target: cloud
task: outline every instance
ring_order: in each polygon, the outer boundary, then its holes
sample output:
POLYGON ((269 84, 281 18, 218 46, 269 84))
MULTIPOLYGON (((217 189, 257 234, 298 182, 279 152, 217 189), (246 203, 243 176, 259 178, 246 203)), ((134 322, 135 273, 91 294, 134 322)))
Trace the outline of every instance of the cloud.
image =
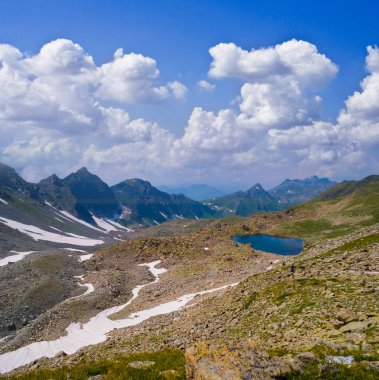
MULTIPOLYGON (((168 98, 185 99, 189 90, 176 80, 160 85, 157 62, 152 58, 118 49, 110 61, 99 66, 81 46, 69 40, 59 39, 44 45, 37 54, 28 56, 11 45, 0 45, 0 130, 2 134, 0 159, 23 170, 23 174, 31 181, 56 172, 62 176, 84 164, 112 183, 129 177, 140 177, 149 179, 156 183, 190 181, 249 183, 254 180, 269 179, 274 183, 285 176, 304 176, 315 173, 339 178, 364 175, 379 170, 379 50, 375 47, 368 47, 366 61, 367 76, 362 80, 360 89, 348 97, 335 122, 323 121, 320 115, 322 104, 322 88, 328 84, 338 71, 337 66, 313 45, 305 41, 291 40, 275 46, 246 51, 232 43, 216 45, 210 49, 212 60, 208 75, 215 79, 236 78, 241 82, 239 96, 226 108, 208 111, 203 105, 194 108, 181 135, 176 136, 155 122, 131 117, 128 108, 131 103, 163 103, 168 98)), ((205 91, 213 91, 216 87, 204 80, 196 84, 205 91)))
POLYGON ((174 97, 180 99, 185 99, 187 95, 188 91, 187 87, 185 86, 181 83, 177 81, 173 81, 173 82, 168 83, 167 87, 171 90, 174 97))
POLYGON ((284 154, 290 150, 305 163, 315 163, 322 169, 335 175, 339 172, 344 174, 355 173, 359 175, 359 171, 371 173, 379 169, 378 161, 379 141, 379 50, 375 47, 368 47, 367 51, 366 64, 368 74, 361 83, 361 91, 357 91, 346 100, 345 107, 341 110, 336 123, 317 121, 305 126, 295 126, 285 130, 271 129, 268 134, 269 146, 271 150, 282 150, 284 154))
POLYGON ((326 82, 335 76, 338 70, 337 66, 328 58, 324 55, 319 53, 316 46, 305 41, 294 39, 272 47, 248 51, 244 50, 233 43, 221 43, 211 48, 209 52, 213 59, 209 72, 209 75, 214 78, 238 78, 250 82, 254 82, 276 80, 278 76, 282 78, 287 77, 307 86, 314 86, 319 87, 320 82, 326 82))
MULTIPOLYGON (((96 96, 102 99, 117 101, 121 103, 152 102, 158 102, 168 98, 170 94, 171 84, 167 86, 153 86, 159 76, 159 71, 155 60, 136 53, 124 54, 123 49, 119 49, 115 52, 113 61, 104 64, 99 68, 100 80, 100 84, 96 92, 96 96)), ((178 87, 181 84, 176 82, 178 87)))
POLYGON ((197 82, 197 86, 202 89, 208 92, 212 92, 215 88, 216 87, 215 85, 210 83, 205 80, 201 80, 197 82))

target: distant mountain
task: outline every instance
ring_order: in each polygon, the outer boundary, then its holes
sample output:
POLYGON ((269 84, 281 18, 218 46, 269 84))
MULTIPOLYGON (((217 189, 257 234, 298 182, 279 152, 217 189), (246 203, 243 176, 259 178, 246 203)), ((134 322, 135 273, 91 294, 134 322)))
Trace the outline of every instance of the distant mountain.
POLYGON ((278 201, 263 189, 261 185, 258 183, 246 191, 239 191, 231 194, 206 201, 203 203, 224 215, 233 214, 244 216, 248 216, 258 212, 279 210, 281 207, 278 201))
POLYGON ((185 196, 195 200, 200 201, 208 199, 225 195, 223 191, 208 185, 202 184, 194 184, 187 186, 179 187, 159 186, 158 188, 162 191, 172 194, 184 194, 185 196))
POLYGON ((268 191, 270 195, 277 199, 281 205, 286 207, 298 204, 305 202, 314 197, 325 191, 335 185, 337 183, 332 181, 327 178, 318 178, 317 176, 313 176, 308 178, 302 179, 287 179, 279 185, 272 189, 268 191))
POLYGON ((215 216, 216 212, 210 208, 181 194, 169 194, 159 190, 146 181, 139 179, 130 179, 122 182, 111 187, 118 201, 123 207, 124 210, 121 219, 129 223, 154 224, 161 223, 170 220, 189 218, 202 218, 215 216))
POLYGON ((266 192, 259 183, 258 183, 246 191, 240 191, 224 196, 218 197, 214 199, 209 199, 203 203, 224 215, 229 215, 234 214, 244 216, 248 216, 258 212, 269 211, 275 211, 285 209, 291 206, 305 202, 315 197, 333 186, 337 183, 325 178, 320 178, 315 176, 303 179, 287 179, 276 187, 266 192))
POLYGON ((109 186, 105 183, 97 176, 91 173, 86 168, 82 168, 76 172, 69 175, 63 179, 59 179, 55 174, 39 182, 40 189, 45 198, 55 206, 72 213, 81 219, 90 223, 94 223, 92 215, 102 218, 108 218, 113 220, 117 219, 121 214, 121 208, 115 196, 109 186))

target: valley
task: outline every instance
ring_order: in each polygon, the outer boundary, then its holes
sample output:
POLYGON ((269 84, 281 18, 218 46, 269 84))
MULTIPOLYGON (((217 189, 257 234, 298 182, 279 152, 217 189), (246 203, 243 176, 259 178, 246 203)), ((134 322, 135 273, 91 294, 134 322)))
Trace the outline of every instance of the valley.
POLYGON ((359 181, 338 184, 306 203, 281 211, 260 213, 246 217, 235 215, 218 219, 181 219, 146 228, 133 229, 120 222, 93 214, 93 224, 55 206, 36 202, 29 197, 25 202, 33 213, 29 218, 43 217, 61 227, 58 232, 40 224, 39 230, 6 222, 19 210, 13 210, 14 197, 6 194, 2 230, 6 249, 24 253, 23 258, 10 264, 6 260, 0 270, 2 317, 0 349, 0 372, 8 378, 35 379, 70 377, 79 379, 94 378, 109 379, 129 373, 132 378, 192 379, 238 379, 247 377, 269 379, 333 378, 333 373, 357 374, 359 379, 375 379, 378 370, 379 326, 378 282, 379 274, 379 176, 372 176, 359 181), (264 234, 304 239, 304 250, 299 255, 289 256, 265 252, 234 241, 233 236, 264 234), (76 241, 46 241, 47 232, 68 238, 102 240, 101 244, 75 245, 76 241), (12 302, 16 294, 23 294, 17 303, 12 302), (350 360, 352 365, 340 364, 338 360, 350 360))

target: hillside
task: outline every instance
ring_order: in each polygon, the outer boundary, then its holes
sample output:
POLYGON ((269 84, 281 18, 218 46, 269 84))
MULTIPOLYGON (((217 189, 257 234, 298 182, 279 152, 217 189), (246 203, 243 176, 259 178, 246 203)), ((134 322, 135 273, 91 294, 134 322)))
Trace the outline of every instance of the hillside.
POLYGON ((334 186, 310 201, 301 205, 292 207, 289 211, 293 216, 293 220, 282 224, 272 229, 272 232, 278 234, 304 236, 310 241, 317 239, 344 235, 354 231, 358 228, 372 225, 379 222, 379 212, 378 208, 379 192, 379 176, 370 176, 358 181, 345 181, 334 186))
POLYGON ((334 189, 329 190, 328 200, 317 199, 281 212, 257 214, 247 218, 235 216, 213 221, 174 221, 131 234, 131 240, 100 249, 83 267, 85 281, 94 284, 94 290, 90 295, 55 305, 51 312, 44 312, 17 333, 17 338, 9 337, 0 347, 0 368, 3 364, 1 352, 11 351, 35 341, 51 341, 48 350, 55 346, 55 339, 67 335, 66 328, 75 320, 83 325, 75 334, 91 334, 96 344, 81 347, 76 353, 68 355, 60 354, 53 358, 41 358, 18 371, 29 371, 29 378, 43 379, 72 377, 79 373, 83 376, 101 376, 106 379, 127 377, 151 379, 164 378, 183 379, 186 368, 187 378, 330 379, 376 379, 378 375, 379 324, 378 287, 379 260, 378 187, 377 177, 370 177, 356 183, 345 195, 332 196, 334 189), (297 256, 282 256, 252 249, 247 245, 235 243, 230 237, 237 234, 274 233, 286 230, 286 236, 296 236, 306 240, 305 252, 297 256), (90 318, 96 316, 91 323, 100 323, 105 308, 109 308, 109 318, 104 323, 107 332, 102 339, 94 338, 102 325, 87 325, 90 318), (141 266, 142 262, 155 267, 153 272, 141 266), (340 228, 348 219, 350 228, 340 228), (294 264, 294 274, 289 270, 294 264), (349 367, 343 361, 353 363, 349 367))

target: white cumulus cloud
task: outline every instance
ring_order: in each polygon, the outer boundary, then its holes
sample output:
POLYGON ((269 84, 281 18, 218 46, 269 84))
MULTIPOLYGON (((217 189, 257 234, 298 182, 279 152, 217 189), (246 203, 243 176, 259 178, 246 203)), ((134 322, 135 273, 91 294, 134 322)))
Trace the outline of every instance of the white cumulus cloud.
MULTIPOLYGON (((10 45, 0 45, 0 133, 0 160, 23 169, 23 173, 28 179, 37 180, 54 172, 63 175, 85 164, 110 182, 132 177, 146 178, 158 183, 170 179, 176 182, 221 181, 248 183, 253 179, 270 178, 275 183, 277 177, 317 174, 332 176, 360 176, 379 170, 379 50, 375 47, 368 47, 366 61, 367 76, 362 80, 360 89, 348 97, 335 122, 321 120, 320 111, 322 104, 322 89, 337 75, 338 67, 314 45, 305 41, 291 40, 274 46, 247 51, 232 43, 221 43, 209 49, 212 60, 208 74, 212 79, 235 78, 240 82, 240 93, 230 106, 219 110, 208 110, 201 105, 193 109, 181 135, 176 136, 155 122, 131 117, 127 106, 132 103, 161 103, 167 98, 185 99, 188 93, 186 86, 175 80, 160 84, 157 62, 152 58, 118 49, 110 61, 100 65, 79 45, 69 40, 59 39, 46 44, 35 55, 27 55, 10 45)), ((203 80, 196 83, 199 88, 217 94, 215 85, 203 80)))

